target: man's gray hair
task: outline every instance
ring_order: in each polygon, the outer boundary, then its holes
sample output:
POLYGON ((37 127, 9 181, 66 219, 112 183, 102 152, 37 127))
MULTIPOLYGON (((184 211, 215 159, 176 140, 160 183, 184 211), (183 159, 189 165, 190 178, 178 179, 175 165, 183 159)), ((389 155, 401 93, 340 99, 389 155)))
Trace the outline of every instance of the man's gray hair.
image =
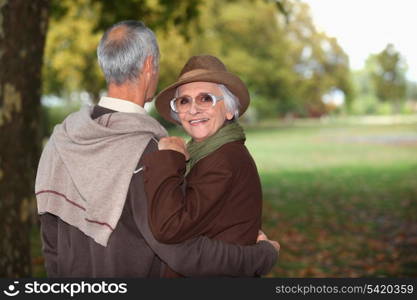
POLYGON ((115 24, 105 32, 97 48, 97 53, 99 64, 105 76, 107 83, 115 83, 119 85, 125 82, 137 79, 143 67, 145 60, 148 56, 152 56, 155 70, 157 70, 159 65, 159 48, 154 33, 141 22, 132 20, 127 20, 115 24), (114 31, 119 29, 120 32, 114 31))
MULTIPOLYGON (((225 103, 226 110, 234 115, 234 120, 237 120, 239 116, 239 112, 240 104, 239 100, 225 85, 221 84, 217 84, 222 93, 224 103, 225 103)), ((178 115, 175 111, 171 110, 170 114, 173 119, 179 122, 180 122, 179 116, 178 115)), ((178 93, 179 88, 178 86, 175 93, 175 97, 177 97, 179 92, 178 93)))

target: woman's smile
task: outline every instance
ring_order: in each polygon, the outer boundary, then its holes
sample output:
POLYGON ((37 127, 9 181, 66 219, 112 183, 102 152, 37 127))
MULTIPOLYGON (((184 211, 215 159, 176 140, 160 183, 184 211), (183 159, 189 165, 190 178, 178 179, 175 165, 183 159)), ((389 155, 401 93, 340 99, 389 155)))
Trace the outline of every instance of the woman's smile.
POLYGON ((189 121, 190 125, 193 126, 197 126, 202 125, 208 121, 209 121, 209 118, 201 118, 197 119, 193 119, 189 121))

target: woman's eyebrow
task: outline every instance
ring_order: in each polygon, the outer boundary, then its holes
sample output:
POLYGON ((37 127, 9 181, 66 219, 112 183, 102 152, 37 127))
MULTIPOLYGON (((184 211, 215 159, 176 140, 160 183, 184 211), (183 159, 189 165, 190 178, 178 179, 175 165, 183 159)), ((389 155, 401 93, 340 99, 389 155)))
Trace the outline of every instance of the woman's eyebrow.
MULTIPOLYGON (((197 94, 196 97, 201 95, 210 94, 214 94, 210 92, 201 92, 197 94)), ((178 97, 185 97, 183 96, 188 97, 192 97, 191 95, 187 94, 182 94, 184 95, 179 94, 178 97)))
POLYGON ((178 97, 192 97, 190 95, 186 94, 178 94, 177 98, 178 97))

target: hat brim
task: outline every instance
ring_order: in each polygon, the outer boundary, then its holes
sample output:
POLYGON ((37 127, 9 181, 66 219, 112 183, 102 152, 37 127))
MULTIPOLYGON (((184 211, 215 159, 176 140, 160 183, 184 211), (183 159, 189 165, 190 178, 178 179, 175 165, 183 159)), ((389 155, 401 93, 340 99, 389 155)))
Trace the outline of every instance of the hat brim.
POLYGON ((189 72, 194 73, 189 76, 183 76, 176 82, 166 88, 157 95, 155 102, 155 106, 159 114, 166 120, 175 124, 180 123, 171 117, 171 112, 170 101, 174 98, 176 89, 181 85, 193 82, 211 82, 225 85, 238 99, 240 103, 239 112, 239 116, 242 116, 245 112, 250 102, 250 98, 248 90, 246 86, 242 80, 234 74, 224 71, 212 71, 202 70, 199 73, 196 69, 197 72, 189 72))

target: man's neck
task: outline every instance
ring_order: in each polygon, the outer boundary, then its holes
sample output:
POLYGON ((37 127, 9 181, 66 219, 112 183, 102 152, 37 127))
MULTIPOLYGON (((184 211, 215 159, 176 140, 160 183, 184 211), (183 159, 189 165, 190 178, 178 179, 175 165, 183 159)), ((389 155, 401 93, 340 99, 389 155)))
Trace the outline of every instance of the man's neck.
POLYGON ((145 99, 145 94, 143 90, 141 90, 139 85, 130 83, 126 83, 119 85, 113 84, 115 83, 111 83, 108 85, 108 89, 107 96, 109 97, 116 98, 132 102, 141 106, 144 107, 145 99))

